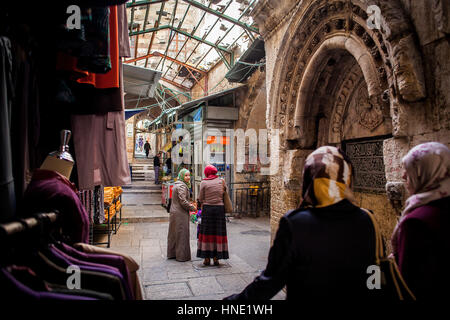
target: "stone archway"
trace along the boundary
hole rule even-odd
[[[151,147],[152,152],[150,152],[150,157],[156,149],[156,144],[157,142],[155,138],[149,131],[145,129],[143,125],[147,122],[151,122],[153,119],[148,112],[143,112],[138,114],[133,117],[133,126],[134,130],[133,139],[132,144],[133,142],[133,159],[139,158],[144,156],[144,151],[138,150],[136,149],[138,142],[140,136],[143,141],[144,144],[146,140],[149,140]]]
[[[409,131],[407,115],[408,103],[425,98],[425,89],[421,58],[414,39],[414,30],[405,16],[399,1],[377,1],[383,14],[381,31],[368,29],[365,1],[311,0],[299,2],[292,17],[278,54],[279,59],[275,63],[268,98],[267,124],[270,129],[279,129],[281,150],[280,155],[282,169],[277,176],[272,177],[272,208],[276,208],[276,217],[298,205],[301,176],[304,160],[310,152],[320,145],[330,144],[340,146],[348,140],[391,135],[395,137],[407,136]],[[383,231],[388,238],[395,223],[395,209],[390,207],[386,194],[370,194],[362,192],[357,195],[359,205],[379,210]]]

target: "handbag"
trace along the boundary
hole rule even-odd
[[[223,179],[222,182],[224,189],[223,200],[225,209],[225,213],[231,213],[233,212],[233,208],[231,200],[227,191],[225,187],[225,182]]]
[[[394,300],[409,301],[415,301],[416,299],[413,293],[409,288],[401,274],[394,257],[387,257],[383,249],[383,239],[377,222],[373,214],[369,210],[361,208],[363,210],[367,213],[371,220],[375,231],[375,264],[379,267],[381,275],[381,292],[386,298]]]

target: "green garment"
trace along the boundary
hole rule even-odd
[[[190,180],[188,184],[184,179],[185,178],[185,174],[189,172],[190,171],[185,168],[181,169],[178,175],[178,180],[184,182],[190,190],[191,187]]]

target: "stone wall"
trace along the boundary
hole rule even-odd
[[[127,119],[125,128],[126,132],[126,138],[127,158],[130,165],[133,161],[135,144],[135,133],[134,128],[135,124],[134,119],[136,117],[132,117],[128,119]]]
[[[401,169],[401,159],[411,147],[426,141],[440,141],[450,146],[450,55],[448,36],[450,32],[450,2],[443,0],[354,0],[350,1],[334,0],[315,0],[291,1],[262,0],[256,6],[252,13],[264,39],[266,52],[267,128],[279,129],[281,146],[279,152],[281,167],[277,174],[271,177],[272,205],[271,227],[273,236],[277,229],[280,217],[288,210],[296,207],[300,200],[302,162],[309,152],[320,146],[329,144],[341,147],[347,140],[380,137],[384,138],[383,155],[387,192],[383,194],[355,192],[357,204],[375,211],[385,236],[389,239],[407,195],[404,190]],[[381,8],[381,29],[368,28],[366,7],[374,3]]]

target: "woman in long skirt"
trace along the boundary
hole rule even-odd
[[[198,242],[197,257],[204,258],[204,265],[210,265],[210,259],[213,258],[215,266],[219,265],[219,259],[229,259],[226,225],[225,212],[223,198],[226,187],[225,182],[217,176],[217,170],[213,165],[208,165],[205,169],[204,173],[206,178],[201,182],[198,201],[202,208],[201,224],[199,226]]]
[[[175,183],[172,193],[172,201],[170,209],[170,215],[168,237],[167,256],[168,260],[174,258],[178,261],[187,261],[191,260],[189,225],[190,218],[189,211],[195,211],[197,208],[189,203],[190,173],[187,169],[183,169],[179,172],[178,179]]]

